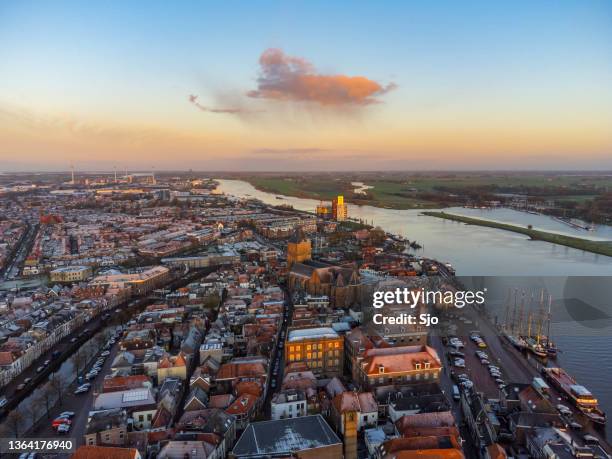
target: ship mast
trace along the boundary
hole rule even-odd
[[[512,322],[512,335],[517,335],[516,330],[517,309],[517,297],[518,289],[515,288],[514,301],[513,315]]]
[[[525,292],[523,289],[522,296],[519,311],[519,315],[518,334],[519,336],[523,334],[523,322],[524,314],[525,296]]]
[[[552,316],[551,311],[552,300],[552,296],[553,295],[549,294],[548,299],[548,315],[547,320],[547,342],[549,347],[550,347],[552,343],[550,334],[551,320]]]
[[[531,334],[532,318],[532,311],[529,311],[528,318],[528,332],[527,334],[528,338],[531,338]]]
[[[543,307],[544,295],[544,291],[542,288],[541,292],[539,305],[538,318],[537,344],[539,345],[541,340],[542,330],[543,332],[544,311]]]
[[[510,307],[511,291],[509,287],[508,291],[508,295],[506,300],[505,315],[505,319],[504,326],[507,334],[509,331],[509,311]]]

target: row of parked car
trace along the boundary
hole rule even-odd
[[[95,379],[101,371],[106,359],[110,354],[110,350],[111,346],[115,344],[116,340],[121,332],[119,329],[107,342],[104,347],[102,351],[90,370],[83,377],[88,381]],[[91,383],[87,382],[78,386],[74,393],[76,395],[87,393],[91,388]]]
[[[497,385],[500,390],[504,389],[506,387],[506,383],[502,378],[502,374],[501,369],[497,366],[490,363],[488,355],[483,351],[478,350],[474,352],[480,360],[481,364],[486,365],[491,376],[495,381]]]

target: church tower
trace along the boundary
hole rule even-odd
[[[287,261],[289,268],[295,263],[303,262],[311,259],[311,254],[312,248],[310,239],[306,238],[301,228],[292,236],[292,238],[288,241],[287,250]]]

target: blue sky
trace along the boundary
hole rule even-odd
[[[47,157],[98,164],[152,157],[163,167],[165,157],[172,153],[189,165],[235,163],[238,158],[249,169],[253,150],[284,151],[309,148],[327,151],[323,165],[348,156],[358,158],[362,168],[367,168],[374,154],[392,164],[409,163],[424,153],[452,162],[490,167],[493,157],[501,159],[500,167],[515,167],[526,158],[537,168],[566,157],[567,168],[575,167],[575,154],[581,151],[590,168],[609,163],[611,140],[608,127],[612,121],[612,3],[603,1],[509,2],[274,2],[110,2],[93,6],[90,2],[5,2],[0,3],[0,134],[8,139],[0,149],[0,164],[15,164],[14,155],[21,153],[18,163],[47,164]],[[395,89],[376,93],[376,104],[339,103],[329,107],[290,92],[255,99],[244,96],[259,86],[260,56],[268,49],[280,49],[288,59],[299,58],[312,64],[316,76],[360,76],[383,87],[392,83]],[[245,117],[197,110],[186,98],[192,93],[208,108],[238,104],[242,111],[264,115]],[[256,163],[274,165],[274,156],[254,159]]]

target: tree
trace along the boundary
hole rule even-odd
[[[24,419],[23,413],[19,409],[15,409],[10,412],[7,416],[5,423],[5,425],[9,432],[16,438],[20,436],[22,425],[23,427]]]
[[[53,401],[54,395],[54,390],[50,384],[45,384],[41,391],[40,395],[41,401],[45,404],[47,418],[50,418],[50,411],[51,405]]]
[[[39,393],[29,401],[31,402],[24,408],[24,414],[31,423],[32,426],[37,422],[40,417],[40,405],[44,404],[44,399],[40,393]]]
[[[72,361],[75,368],[76,375],[78,378],[79,373],[83,370],[87,362],[87,357],[85,352],[83,348],[79,348],[72,358]]]
[[[62,406],[62,394],[65,384],[65,378],[58,372],[56,372],[51,375],[49,384],[53,391],[57,394],[58,398],[59,405]]]

